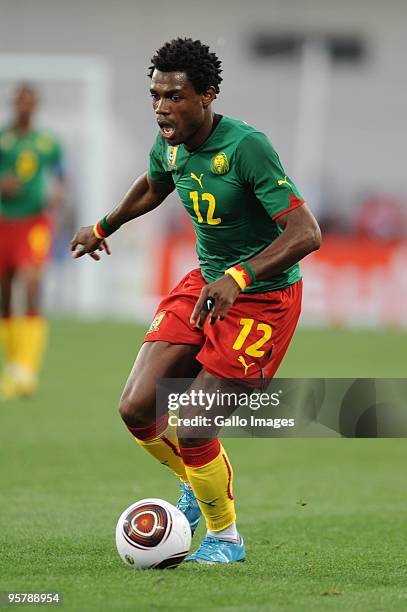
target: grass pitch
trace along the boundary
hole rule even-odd
[[[235,493],[240,529],[246,539],[247,562],[224,567],[182,565],[175,571],[131,571],[124,566],[115,551],[114,528],[120,512],[133,501],[155,495],[176,502],[178,484],[173,476],[136,447],[117,415],[118,397],[142,337],[142,330],[130,324],[55,322],[40,394],[36,400],[1,403],[0,449],[1,471],[0,537],[0,591],[62,591],[65,611],[237,610],[250,611],[289,610],[403,610],[407,609],[406,532],[406,475],[407,445],[405,440],[289,439],[225,441],[235,469]],[[279,374],[286,376],[406,376],[406,334],[337,331],[298,332]],[[203,532],[202,526],[193,540],[195,546]]]

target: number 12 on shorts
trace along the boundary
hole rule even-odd
[[[271,326],[265,323],[257,323],[256,329],[261,335],[259,339],[245,348],[243,352],[252,357],[264,357],[265,351],[259,349],[272,337],[272,330]],[[248,318],[241,318],[240,321],[242,328],[233,345],[233,349],[237,351],[241,349],[245,343],[255,323],[254,319]]]

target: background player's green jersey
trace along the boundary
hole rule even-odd
[[[167,181],[171,176],[181,200],[192,220],[197,238],[196,248],[203,276],[208,283],[222,276],[227,268],[249,259],[263,250],[283,232],[275,220],[284,213],[302,204],[303,200],[292,182],[285,174],[278,156],[267,136],[243,122],[223,116],[206,141],[196,150],[190,152],[182,145],[171,147],[159,133],[151,151],[149,175],[154,181]],[[298,263],[270,279],[253,283],[246,291],[253,293],[264,292],[289,286],[301,278]]]
[[[4,196],[0,197],[0,214],[9,217],[23,217],[38,214],[46,207],[46,170],[54,168],[59,171],[62,161],[62,153],[60,145],[54,137],[48,133],[34,130],[27,133],[19,133],[16,129],[9,128],[0,130],[0,176],[14,175],[21,184],[21,189],[17,195],[12,197]]]

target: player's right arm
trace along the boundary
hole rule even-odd
[[[158,181],[153,180],[146,172],[136,179],[119,204],[106,217],[107,224],[115,231],[122,225],[127,222],[143,215],[159,206],[164,200],[174,189],[174,184],[172,180]],[[110,255],[110,249],[105,239],[99,239],[95,234],[93,226],[81,227],[71,242],[71,250],[75,259],[88,253],[94,260],[99,260],[100,256],[95,252],[104,250]]]

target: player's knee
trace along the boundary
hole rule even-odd
[[[129,427],[141,427],[150,425],[154,419],[152,413],[153,412],[150,399],[145,396],[137,395],[128,390],[125,389],[119,403],[119,412],[122,419]]]

